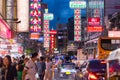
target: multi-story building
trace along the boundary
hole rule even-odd
[[[105,16],[106,16],[110,17],[108,16],[112,17],[110,16],[116,12],[120,11],[120,1],[118,0],[108,0],[110,1],[106,0],[105,1]]]
[[[118,17],[117,17],[120,11],[120,1],[119,0],[109,0],[109,1],[105,0],[105,25],[106,25],[106,27],[108,30],[111,30],[114,29],[115,27],[117,28],[117,25],[115,25],[115,22],[113,21],[118,20]],[[117,18],[117,19],[116,19]],[[119,26],[119,25],[118,26]]]
[[[68,41],[74,41],[74,17],[72,17],[68,19],[68,23],[67,27],[68,31]]]
[[[67,34],[68,36],[67,29],[67,24],[58,24],[57,27],[57,47],[60,52],[60,53],[64,53],[66,51],[67,45],[67,39],[68,41],[67,37],[68,39]]]
[[[87,21],[86,19],[87,26],[85,30],[85,36],[84,37],[85,41],[84,48],[84,52],[90,54],[88,53],[93,54],[95,49],[97,49],[97,43],[98,37],[102,36],[101,35],[104,31],[105,30],[101,31],[94,31],[94,28],[100,26],[98,27],[102,27],[104,29],[105,28],[104,25],[104,0],[86,0],[87,2]],[[92,28],[93,28],[90,32],[89,30],[90,26]],[[92,24],[90,23],[95,22]]]

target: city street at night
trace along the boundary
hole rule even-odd
[[[0,80],[120,80],[120,0],[0,0]]]

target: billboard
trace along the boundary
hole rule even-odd
[[[29,30],[29,14],[28,16],[29,12],[29,0],[17,0],[17,12],[18,20],[22,22],[18,24],[17,27],[17,32],[28,32]]]

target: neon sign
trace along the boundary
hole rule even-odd
[[[30,0],[30,32],[40,32],[41,30],[41,0]]]

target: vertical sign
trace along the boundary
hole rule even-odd
[[[70,1],[69,5],[71,9],[74,9],[74,41],[81,41],[81,9],[86,8],[86,1],[82,0],[84,1],[79,1],[75,0],[77,1]]]
[[[44,30],[43,28],[44,32],[44,46],[45,48],[49,48],[50,35],[49,34],[49,20],[44,20]]]
[[[41,8],[41,0],[30,0],[30,32],[40,32],[41,30],[41,10],[40,12]]]
[[[55,35],[51,34],[50,37],[50,50],[52,51],[55,47]]]
[[[74,9],[74,40],[77,41],[81,41],[81,22],[80,9]]]
[[[17,32],[29,32],[29,14],[28,16],[29,12],[29,0],[17,0],[17,16],[20,22],[21,20],[21,23],[17,24]],[[4,0],[2,0],[2,1],[3,1]]]
[[[52,13],[48,13],[48,9],[45,9],[45,12],[43,18],[44,16],[44,30],[43,28],[44,32],[44,47],[49,49],[50,45],[50,36],[49,25],[49,21],[54,19],[52,18],[54,17]]]
[[[55,36],[57,33],[57,31],[55,30],[51,30],[50,33],[50,49],[52,53],[53,51],[53,50],[55,47]]]

